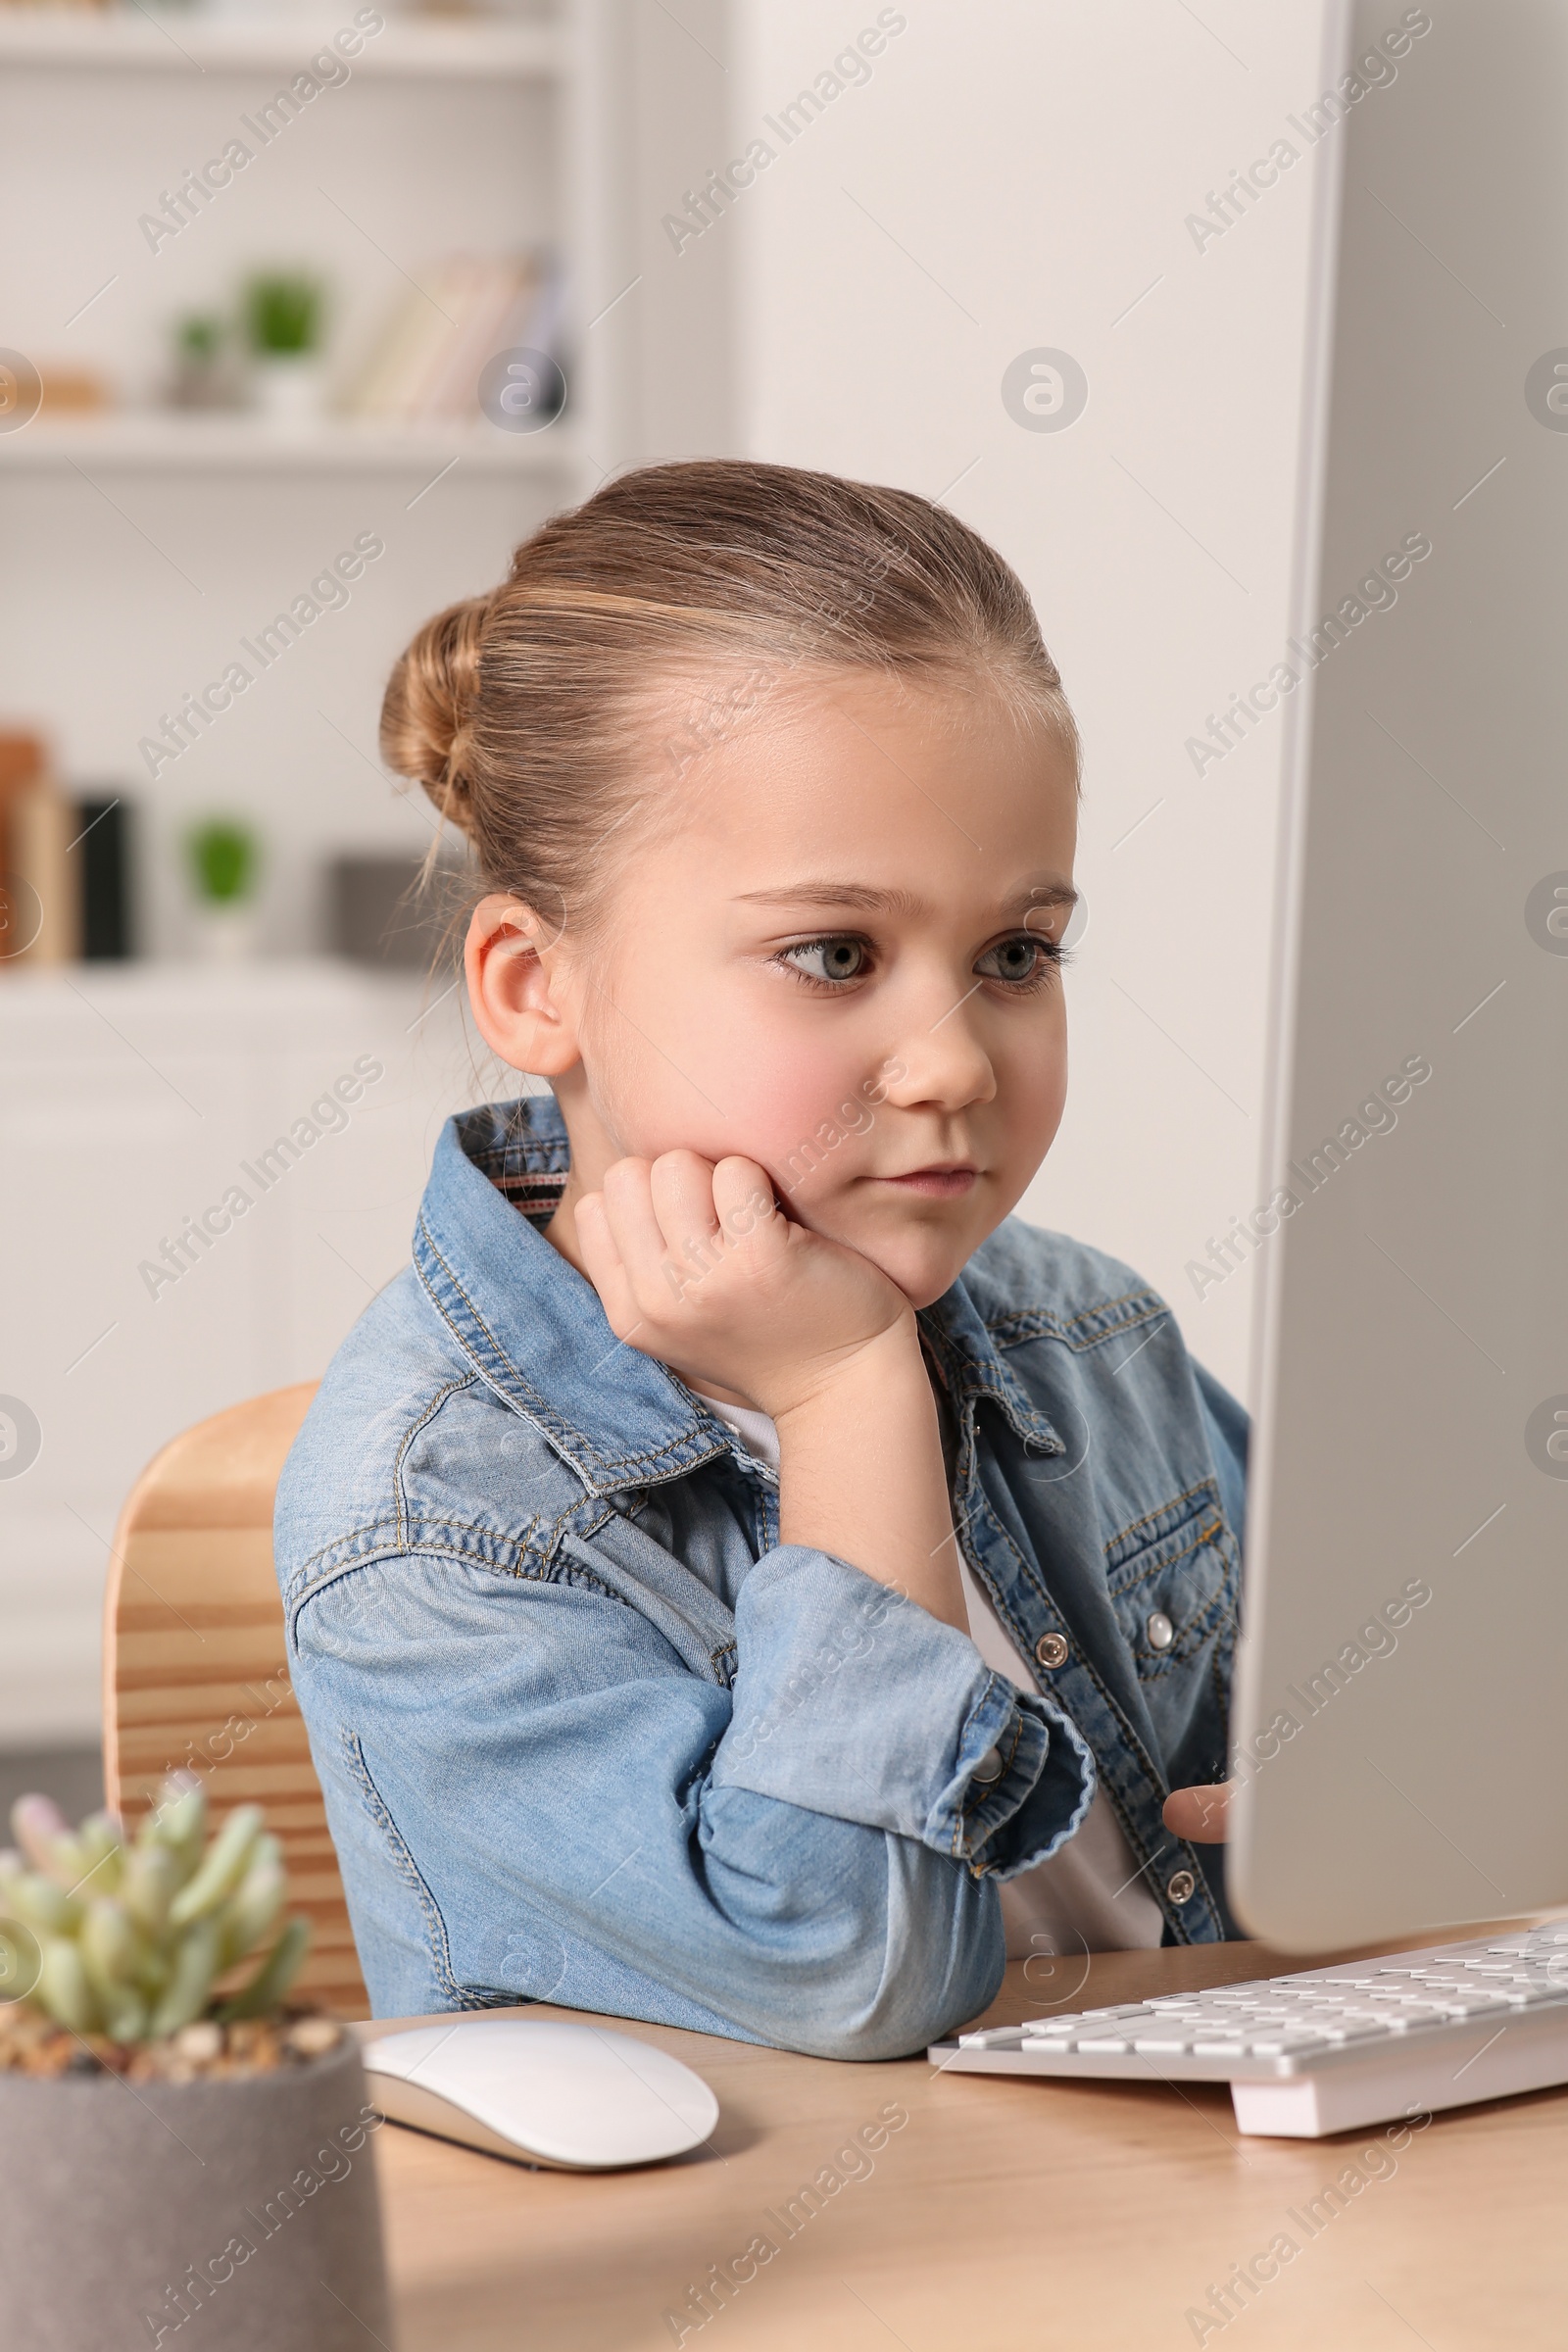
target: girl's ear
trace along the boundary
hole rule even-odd
[[[465,949],[465,972],[475,1024],[488,1047],[510,1067],[552,1080],[572,1068],[581,1057],[575,1025],[554,992],[560,947],[559,932],[520,900],[500,893],[487,896],[472,912]]]

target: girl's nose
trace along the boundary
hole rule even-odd
[[[911,1108],[929,1104],[950,1112],[992,1101],[998,1089],[994,1067],[969,1010],[981,982],[964,995],[944,1004],[939,996],[913,1011],[894,1052],[906,1074],[888,1086],[887,1100],[899,1107]]]

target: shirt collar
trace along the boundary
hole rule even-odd
[[[661,1482],[726,1450],[728,1436],[664,1365],[614,1337],[594,1287],[552,1247],[542,1231],[569,1167],[569,1145],[554,1096],[532,1096],[457,1114],[442,1129],[416,1229],[413,1257],[418,1280],[465,1353],[488,1384],[535,1424],[595,1493]],[[989,1396],[1021,1439],[1054,1454],[1066,1448],[1001,1356],[960,1277],[919,1319],[956,1404]]]
[[[1061,1454],[1067,1447],[1049,1417],[1041,1410],[998,1348],[961,1274],[943,1296],[917,1317],[956,1407],[967,1422],[973,1403],[986,1398],[997,1406],[1016,1437],[1044,1453]]]

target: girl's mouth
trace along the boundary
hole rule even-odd
[[[904,1191],[941,1200],[958,1199],[967,1195],[977,1181],[979,1171],[970,1163],[951,1163],[944,1165],[932,1165],[900,1175],[880,1178],[875,1180],[897,1186]]]

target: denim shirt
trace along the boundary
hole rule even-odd
[[[1056,1851],[1102,1787],[1164,1912],[1168,1941],[1210,1941],[1232,1933],[1217,1857],[1172,1838],[1159,1818],[1169,1788],[1222,1776],[1239,1581],[1247,1422],[1238,1403],[1189,1357],[1170,1309],[1131,1270],[1090,1248],[1009,1218],[918,1322],[949,1430],[955,1525],[965,1558],[1024,1655],[1040,1660],[1041,1695],[1019,1693],[960,1633],[831,1552],[778,1542],[778,1481],[665,1365],[615,1340],[594,1289],[543,1237],[569,1152],[554,1099],[536,1096],[461,1114],[442,1131],[407,1267],[369,1306],[331,1363],[284,1467],[274,1540],[294,1674],[374,2012],[382,2016],[540,1999],[851,2059],[905,2055],[974,2017],[997,1992],[1004,1961],[998,1883]]]

